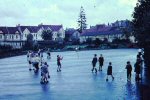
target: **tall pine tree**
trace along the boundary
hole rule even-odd
[[[86,15],[84,11],[84,9],[81,5],[81,7],[78,20],[78,29],[81,34],[83,30],[87,28],[86,19]]]

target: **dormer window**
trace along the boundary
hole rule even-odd
[[[19,34],[19,32],[17,31],[14,33]]]
[[[0,29],[0,33],[4,33],[1,31]]]

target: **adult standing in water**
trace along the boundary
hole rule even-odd
[[[137,61],[134,66],[135,68],[136,77],[135,75],[135,81],[138,82],[141,80],[140,76],[141,70],[141,66],[140,62]]]
[[[58,68],[57,66],[57,72],[60,72],[61,70],[61,61],[63,58],[64,57],[60,57],[58,54],[57,56],[57,64]]]
[[[104,58],[102,54],[100,54],[99,61],[99,71],[102,71],[102,67],[104,62]]]
[[[138,54],[137,54],[136,64],[135,65],[138,67],[136,68],[137,69],[137,79],[138,81],[142,79],[142,70],[144,69],[142,67],[143,67],[143,62],[144,60],[143,60],[143,54],[145,54],[142,52],[142,49],[139,49]],[[140,77],[138,75],[138,73],[141,74]],[[139,71],[140,70],[140,72]],[[138,78],[139,77],[139,78]]]
[[[94,54],[94,57],[92,61],[92,65],[93,67],[91,71],[92,71],[93,74],[94,69],[96,74],[97,72],[96,66],[97,60],[97,56],[98,55]]]

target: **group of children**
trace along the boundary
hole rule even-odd
[[[141,70],[142,67],[143,59],[142,55],[143,57],[143,54],[141,50],[140,50],[137,55],[136,63],[134,65],[135,69],[134,72],[136,73],[135,80],[137,82],[139,82],[141,80],[141,76],[140,76],[142,68]],[[102,67],[104,62],[104,56],[103,58],[102,53],[99,58],[97,58],[97,54],[94,54],[94,56],[92,60],[92,65],[93,67],[91,71],[92,71],[93,74],[94,69],[96,74],[97,74],[97,70],[96,65],[98,61],[99,63],[99,71],[102,71]],[[127,71],[127,81],[131,81],[132,70],[132,66],[130,62],[131,61],[127,61],[127,64],[125,68]],[[110,61],[107,69],[107,76],[106,81],[108,81],[108,76],[111,76],[113,81],[114,79],[114,77],[112,73],[112,64]]]
[[[27,56],[27,60],[29,64],[29,69],[31,72],[33,66],[33,68],[34,72],[37,73],[38,72],[40,67],[41,67],[41,83],[48,83],[48,78],[50,78],[49,71],[48,70],[48,66],[47,62],[45,62],[43,57],[43,53],[40,49],[37,53],[30,51],[28,51]]]
[[[141,81],[142,77],[142,74],[141,76],[139,75],[143,73],[140,71],[142,71],[143,61],[143,53],[140,49],[137,55],[136,62],[134,65],[135,69],[134,67],[134,72],[136,73],[135,78],[136,83],[137,82]],[[127,72],[127,81],[131,81],[132,69],[132,67],[129,61],[128,61],[126,66]]]
[[[103,64],[104,62],[104,58],[102,54],[101,53],[99,58],[97,58],[97,54],[94,54],[93,60],[92,61],[92,65],[93,67],[91,71],[92,71],[93,74],[94,69],[96,74],[97,74],[97,70],[96,65],[98,61],[99,63],[99,71],[102,71]],[[108,67],[107,72],[107,76],[106,81],[108,81],[108,76],[111,75],[112,79],[113,80],[114,80],[114,76],[112,74],[112,64],[110,61]]]
[[[41,66],[41,83],[48,83],[48,78],[50,78],[49,72],[48,70],[48,66],[47,62],[44,61],[43,54],[42,50],[40,50],[36,53],[35,53],[31,51],[30,50],[27,54],[27,58],[29,65],[29,70],[31,71],[32,66],[35,68],[33,69],[35,73],[39,71],[39,67]],[[102,71],[102,69],[104,62],[104,58],[102,54],[101,53],[99,58],[97,58],[97,54],[94,54],[93,60],[92,61],[92,65],[93,67],[91,71],[92,71],[92,74],[94,70],[97,75],[97,71]],[[136,75],[135,79],[138,83],[141,79],[140,75],[141,73],[141,69],[143,60],[142,57],[143,53],[141,52],[139,52],[137,56],[136,62],[134,66],[135,68],[134,73],[135,71]],[[131,61],[127,61],[127,64],[125,68],[127,71],[127,81],[131,81],[132,70],[132,66],[130,62]],[[111,76],[113,81],[114,79],[114,77],[112,73],[112,62],[109,62],[109,64],[107,70],[107,76],[106,81],[108,81],[108,76]],[[64,58],[59,55],[57,55],[57,72],[61,72],[61,60]],[[50,51],[48,49],[47,54],[47,59],[50,59],[51,57]],[[96,65],[98,61],[99,63],[99,70],[97,70]]]
[[[37,53],[30,51],[28,51],[27,56],[27,60],[29,64],[29,69],[31,72],[33,66],[33,68],[34,72],[37,73],[38,72],[40,67],[41,67],[41,83],[48,83],[48,78],[50,78],[50,75],[48,70],[48,66],[49,66],[45,60],[44,62],[43,52],[40,48],[39,51]],[[57,64],[58,68],[57,66],[57,72],[61,72],[61,60],[64,58],[59,55],[57,55]],[[49,48],[47,51],[47,59],[51,59],[51,56]]]

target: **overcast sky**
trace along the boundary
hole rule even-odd
[[[17,24],[26,25],[37,25],[41,23],[46,24],[61,24],[65,27],[64,28],[68,27],[72,27],[76,28],[77,26],[77,21],[79,14],[80,8],[82,5],[84,9],[86,14],[87,21],[88,27],[91,25],[107,23],[109,22],[109,23],[113,22],[117,20],[132,19],[131,15],[133,11],[136,4],[137,0],[0,0],[0,25],[3,26],[16,26]]]

